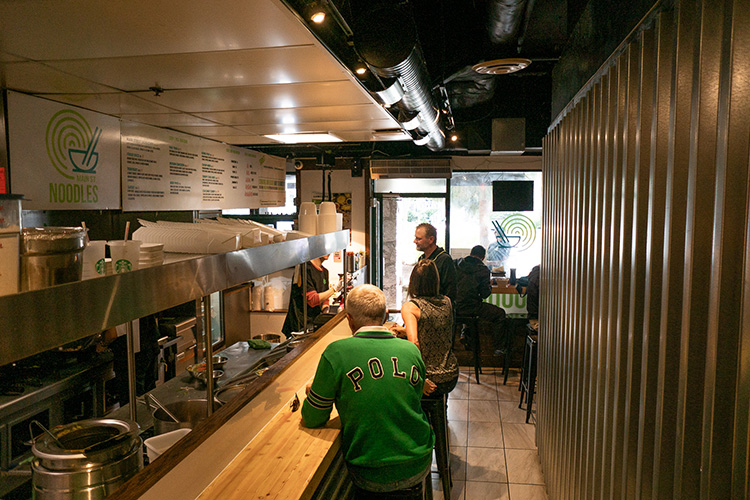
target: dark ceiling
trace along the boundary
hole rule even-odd
[[[302,0],[287,0],[288,4],[341,62],[353,70],[362,60],[362,48],[356,43],[358,32],[369,28],[382,36],[380,49],[399,50],[400,32],[414,26],[434,95],[440,85],[445,86],[459,141],[447,142],[444,150],[432,152],[411,142],[351,143],[333,146],[263,147],[267,152],[278,154],[293,152],[302,156],[325,150],[346,156],[427,156],[434,155],[489,154],[492,149],[492,120],[498,118],[525,118],[525,141],[528,154],[539,154],[542,140],[551,121],[552,72],[567,44],[570,34],[586,5],[587,0],[403,0],[328,0],[318,3]],[[532,64],[521,72],[504,75],[481,75],[470,68],[478,63],[503,58],[527,58]],[[336,29],[321,27],[309,22],[310,11],[321,5],[341,15]],[[371,91],[373,85],[363,82]]]

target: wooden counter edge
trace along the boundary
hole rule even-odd
[[[176,445],[172,447],[152,463],[140,471],[112,494],[108,496],[108,500],[135,500],[139,498],[183,460],[264,389],[270,385],[277,377],[293,364],[296,358],[330,332],[345,316],[345,312],[341,311],[318,330],[305,339],[303,343],[288,353],[252,382],[244,390],[228,403],[216,410],[213,415],[200,423]]]

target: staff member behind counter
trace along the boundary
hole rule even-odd
[[[307,267],[306,279],[307,283],[306,292],[308,325],[322,312],[328,308],[327,300],[341,288],[341,283],[334,286],[329,284],[329,274],[327,269],[323,267],[323,262],[328,259],[330,254],[309,261]],[[292,332],[298,332],[307,330],[303,325],[304,319],[303,284],[301,270],[303,266],[297,266],[293,279],[287,315],[281,331],[288,337]]]

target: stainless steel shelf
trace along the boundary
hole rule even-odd
[[[246,282],[344,248],[349,244],[349,230],[337,232],[215,255],[202,256],[136,271],[65,284],[44,289],[0,297],[0,366],[100,332],[106,329]]]

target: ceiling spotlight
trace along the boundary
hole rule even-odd
[[[311,19],[314,23],[319,24],[323,23],[325,19],[326,15],[324,11],[320,10],[314,10],[316,11],[312,14]]]
[[[358,66],[355,71],[358,75],[362,75],[366,73],[366,68],[362,66]]]
[[[456,142],[458,140],[458,136],[454,134],[450,138],[452,142]]]

